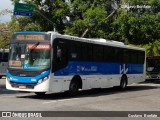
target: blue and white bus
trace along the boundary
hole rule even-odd
[[[6,76],[6,71],[8,64],[8,58],[9,50],[7,49],[2,48],[4,49],[0,49],[0,79],[4,76]]]
[[[33,92],[39,95],[49,92],[55,93],[60,92],[68,91],[72,95],[77,94],[78,90],[84,90],[94,88],[104,88],[116,86],[120,86],[124,90],[128,84],[139,82],[145,80],[146,61],[145,60],[145,50],[141,48],[137,48],[125,45],[123,43],[109,40],[101,39],[95,39],[81,38],[67,35],[63,35],[53,32],[31,32],[18,32],[14,34],[11,39],[10,49],[9,64],[7,71],[6,88],[10,90],[22,91],[26,91]]]

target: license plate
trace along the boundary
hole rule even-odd
[[[19,89],[26,89],[26,86],[24,85],[19,85]]]

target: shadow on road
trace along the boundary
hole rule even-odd
[[[1,80],[0,78],[0,94],[16,94],[20,92],[8,90],[6,88],[5,82],[5,78],[4,76]]]
[[[20,92],[16,91],[7,90],[5,85],[1,85],[0,83],[0,94],[16,94]]]
[[[124,92],[124,93],[127,92],[132,92],[146,90],[152,89],[156,89],[160,88],[160,86],[149,85],[151,84],[151,82],[144,81],[146,82],[141,82],[141,83],[129,86],[127,88],[125,91],[121,91],[117,88],[119,87],[106,88],[100,89],[102,88],[87,90],[79,91],[78,95],[73,97],[67,96],[69,95],[64,92],[65,93],[59,93],[45,94],[44,96],[40,96],[34,95],[35,94],[29,95],[17,96],[17,98],[25,98],[34,99],[49,100],[58,100],[65,99],[74,98],[89,97],[94,97],[107,95],[116,94]],[[160,84],[160,80],[159,83],[152,83],[153,84]],[[144,85],[141,85],[142,84]]]
[[[153,80],[147,80],[141,83],[145,83],[148,84],[146,83],[150,84],[148,83],[156,84],[160,84],[160,79],[157,79]]]

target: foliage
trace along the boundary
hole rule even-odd
[[[0,48],[7,48],[9,45],[11,33],[8,31],[10,31],[9,26],[8,24],[2,23],[0,25]]]
[[[159,56],[160,54],[160,39],[158,40],[157,40],[152,43],[147,44],[143,45],[140,46],[146,49],[146,51],[147,56]]]
[[[98,0],[68,0],[70,2],[65,2],[66,0],[20,0],[24,2],[24,3],[33,4],[35,8],[33,17],[28,18],[30,17],[13,16],[12,21],[8,24],[12,33],[18,31],[30,30],[43,31],[53,31],[55,27],[57,32],[63,34],[67,34],[71,35],[80,36],[85,33],[85,37],[99,38],[112,39],[118,41],[124,42],[126,44],[132,44],[143,47],[147,49],[147,55],[160,55],[159,51],[159,47],[158,47],[160,39],[160,1],[158,0]],[[13,3],[21,1],[19,0],[13,0]]]

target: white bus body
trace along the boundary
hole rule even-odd
[[[102,39],[97,39],[81,38],[67,35],[63,35],[53,32],[42,33],[44,34],[51,35],[47,43],[39,41],[32,41],[22,42],[25,40],[19,40],[19,44],[11,42],[11,55],[9,61],[9,67],[7,71],[6,88],[10,90],[34,92],[38,94],[49,92],[55,93],[60,92],[68,91],[72,94],[76,93],[80,89],[84,90],[94,88],[104,88],[116,86],[121,86],[122,90],[128,84],[140,82],[145,80],[145,69],[146,64],[145,57],[145,50],[141,48],[137,48],[126,45],[120,42],[113,41]],[[46,51],[50,51],[50,67],[44,70],[42,70],[35,66],[26,67],[25,62],[29,55],[33,52],[40,49]],[[30,51],[28,54],[20,53],[21,61],[16,61],[12,59],[13,55],[13,46],[17,46],[26,51]],[[22,34],[42,34],[37,32],[35,33],[30,32],[24,33],[22,32],[15,35]],[[23,48],[20,46],[28,46]],[[39,70],[39,74],[35,72]],[[29,44],[31,44],[29,49]],[[39,53],[37,51],[37,56]],[[30,49],[33,48],[33,50]]]

